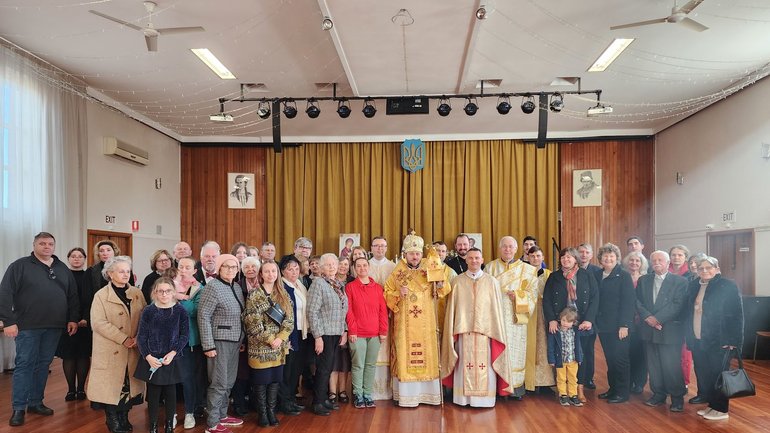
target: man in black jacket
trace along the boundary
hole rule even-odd
[[[17,260],[8,267],[0,285],[0,320],[4,325],[3,331],[5,336],[15,338],[17,355],[12,387],[12,400],[13,412],[8,425],[19,426],[24,424],[25,411],[48,416],[54,412],[43,404],[44,392],[50,366],[63,328],[71,335],[76,333],[80,317],[77,285],[71,270],[54,255],[55,239],[50,233],[42,232],[34,237],[32,255]]]

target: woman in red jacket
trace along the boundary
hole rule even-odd
[[[372,397],[372,389],[375,373],[375,366],[381,342],[386,338],[388,326],[388,316],[383,294],[383,289],[379,284],[369,277],[369,264],[366,258],[357,258],[354,263],[357,278],[345,286],[349,307],[346,318],[352,359],[352,379],[353,403],[356,408],[375,407]]]

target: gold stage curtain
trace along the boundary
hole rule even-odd
[[[486,261],[497,257],[497,242],[503,235],[512,235],[520,241],[526,235],[535,235],[547,258],[551,257],[550,238],[558,238],[558,145],[549,143],[544,150],[516,140],[474,140],[425,142],[425,168],[415,173],[404,170],[400,164],[400,143],[331,143],[305,144],[295,148],[284,148],[282,153],[267,152],[267,237],[276,244],[279,254],[291,252],[297,236],[307,236],[314,241],[314,254],[339,251],[339,233],[360,233],[362,246],[369,249],[372,236],[383,235],[389,240],[388,258],[398,254],[402,238],[413,228],[427,243],[442,239],[453,249],[455,235],[461,232],[482,233],[483,253]]]

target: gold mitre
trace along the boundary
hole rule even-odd
[[[414,231],[411,231],[409,235],[406,236],[403,242],[402,250],[404,253],[413,252],[423,252],[424,245],[424,241],[422,237],[417,236]]]

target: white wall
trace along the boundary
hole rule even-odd
[[[770,296],[770,277],[763,270],[765,264],[770,262],[770,159],[762,158],[762,143],[770,143],[770,120],[766,106],[770,96],[770,80],[766,79],[658,134],[655,145],[656,182],[655,201],[655,235],[657,248],[667,248],[676,243],[684,243],[693,251],[706,251],[706,225],[714,224],[714,231],[755,228],[756,295]],[[729,228],[722,222],[722,213],[736,211],[736,222]],[[684,185],[676,185],[676,172],[683,172]]]
[[[86,228],[131,233],[131,220],[140,220],[140,230],[133,233],[133,246],[134,270],[141,282],[150,271],[149,258],[154,251],[161,248],[171,249],[180,237],[180,147],[178,142],[122,114],[92,102],[87,108],[88,124],[88,143],[86,185]],[[104,136],[112,136],[149,152],[150,163],[145,167],[102,154]],[[106,215],[116,216],[116,224],[108,224],[105,220]],[[155,178],[162,178],[162,189],[155,189]],[[161,225],[161,234],[156,234],[157,225]]]

